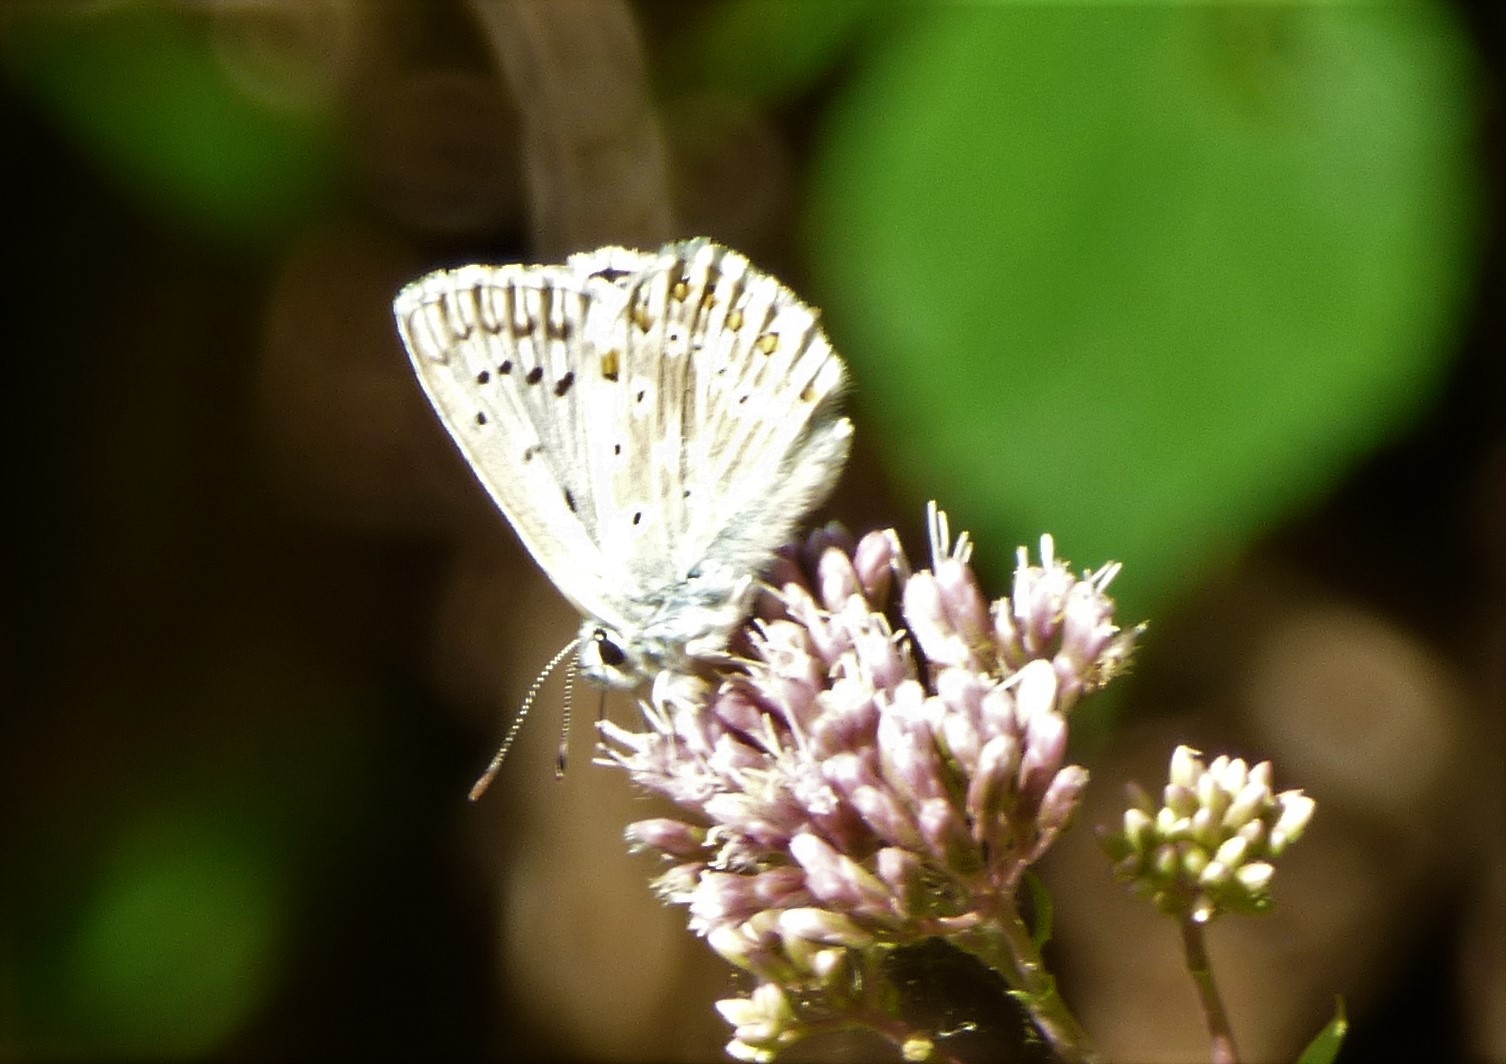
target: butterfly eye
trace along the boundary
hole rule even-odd
[[[619,668],[627,661],[626,656],[622,649],[609,638],[605,630],[598,628],[593,631],[592,637],[597,646],[600,661],[609,668]]]

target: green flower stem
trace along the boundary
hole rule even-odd
[[[1231,1027],[1215,982],[1207,954],[1204,936],[1204,924],[1185,914],[1179,921],[1186,963],[1197,991],[1210,1037],[1210,1061],[1214,1064],[1238,1064],[1239,1058]]]
[[[1058,1058],[1068,1064],[1095,1064],[1102,1058],[1060,994],[1023,919],[1012,908],[996,913],[994,921],[977,929],[951,936],[952,943],[980,960],[1004,978]]]

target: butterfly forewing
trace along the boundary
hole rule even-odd
[[[591,291],[599,285],[561,267],[470,267],[436,272],[406,287],[394,302],[399,329],[424,390],[476,475],[539,564],[578,609],[614,624],[624,623],[608,590],[621,582],[621,572],[601,550],[591,501],[593,490],[584,456],[590,447],[579,389],[587,314],[616,298],[614,289]]]

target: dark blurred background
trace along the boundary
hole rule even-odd
[[[1053,955],[1070,1002],[1116,1061],[1198,1060],[1204,1043],[1172,930],[1119,888],[1085,827],[1114,819],[1123,779],[1157,785],[1175,743],[1275,762],[1277,781],[1318,799],[1316,823],[1276,878],[1274,914],[1215,927],[1211,947],[1249,1060],[1290,1059],[1344,995],[1356,1025],[1343,1060],[1506,1060],[1506,789],[1503,785],[1506,551],[1501,292],[1501,8],[1489,0],[1247,5],[912,3],[830,0],[629,3],[612,0],[7,0],[0,12],[0,128],[6,162],[4,442],[7,624],[0,692],[0,1059],[322,1059],[332,1055],[713,1061],[728,1034],[711,1007],[733,978],[645,888],[651,864],[623,855],[621,827],[647,810],[616,773],[591,766],[584,727],[566,780],[551,778],[557,687],[482,804],[464,795],[530,680],[577,624],[454,456],[410,375],[389,316],[395,290],[425,269],[471,261],[555,261],[575,249],[706,234],[740,249],[819,306],[852,371],[858,451],[828,512],[858,531],[894,524],[920,562],[923,503],[934,496],[977,538],[990,593],[1005,595],[1015,547],[1048,532],[1080,568],[1119,558],[1122,619],[1152,621],[1134,675],[1075,726],[1076,752],[1096,778],[1084,823],[1047,863],[1059,927]],[[958,1051],[988,1060],[1026,1052],[997,1016]],[[798,1060],[872,1060],[869,1042],[802,1046]]]

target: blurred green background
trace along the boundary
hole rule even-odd
[[[532,112],[516,78],[500,78],[485,3],[115,2],[14,5],[0,14],[0,104],[11,174],[6,412],[12,580],[0,770],[0,1059],[200,1058],[349,1050],[478,1054],[514,1045],[581,1060],[595,1051],[539,1032],[495,1002],[514,974],[493,967],[484,876],[468,864],[462,797],[496,720],[443,712],[455,689],[434,678],[447,516],[479,505],[431,438],[390,332],[389,296],[405,278],[443,262],[533,260],[548,183],[524,159]],[[919,564],[921,503],[936,497],[976,539],[998,594],[1017,547],[1048,531],[1079,566],[1125,562],[1117,592],[1129,620],[1171,611],[1256,546],[1321,513],[1361,478],[1359,514],[1333,524],[1338,569],[1411,586],[1407,608],[1446,641],[1464,627],[1468,574],[1488,567],[1459,527],[1484,506],[1469,486],[1499,433],[1484,292],[1499,285],[1499,172],[1486,168],[1484,143],[1499,127],[1499,60],[1480,45],[1500,19],[1485,2],[1187,5],[734,0],[718,4],[626,4],[642,36],[641,92],[661,124],[676,233],[705,232],[743,249],[818,305],[851,371],[860,450],[833,509],[857,528],[897,522]],[[595,18],[588,5],[562,5],[555,30]],[[1419,1007],[1416,1029],[1454,1022]]]

